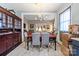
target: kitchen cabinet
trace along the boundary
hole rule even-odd
[[[6,36],[4,35],[2,36],[0,36],[0,54],[6,51],[6,38],[5,40]]]
[[[21,43],[21,18],[20,18],[6,9],[0,6],[0,55],[6,55],[8,53]]]

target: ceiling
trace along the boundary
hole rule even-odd
[[[7,3],[5,4],[11,8],[15,9],[19,11],[23,11],[30,12],[54,12],[60,8],[64,3]]]
[[[8,7],[17,11],[20,11],[25,13],[29,12],[27,13],[36,13],[34,12],[41,13],[39,12],[44,13],[53,13],[57,12],[58,9],[62,7],[65,3],[5,3],[3,4],[7,7],[8,5]],[[35,14],[37,15],[32,14],[28,15],[30,14],[27,14],[23,17],[27,20],[51,20],[55,19],[55,15],[53,14],[44,14],[40,16],[41,15]]]

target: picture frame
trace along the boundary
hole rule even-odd
[[[47,27],[45,28],[50,29],[50,26],[48,25],[45,26]]]
[[[34,24],[30,24],[30,28],[34,28]]]

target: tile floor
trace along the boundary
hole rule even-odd
[[[30,47],[28,51],[25,47],[24,49],[24,43],[23,43],[21,44],[8,54],[7,56],[63,56],[63,55],[60,50],[60,48],[57,44],[57,50],[55,52],[54,47],[53,45],[51,48],[50,47],[48,52],[48,48],[41,48],[40,51],[36,48],[34,48]]]

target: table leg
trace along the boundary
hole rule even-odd
[[[54,40],[55,48],[56,51],[56,37]]]
[[[27,39],[27,50],[29,50],[29,39]]]

